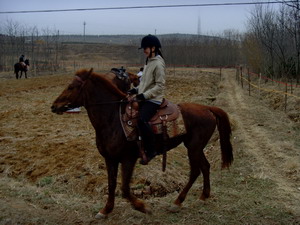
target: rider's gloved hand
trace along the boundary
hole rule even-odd
[[[137,95],[136,94],[136,99],[140,101],[142,101],[146,100],[144,94],[142,93]]]
[[[135,88],[133,88],[129,90],[128,89],[127,94],[132,95],[137,94],[137,89]]]

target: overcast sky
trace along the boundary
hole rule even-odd
[[[87,35],[92,34],[98,35],[117,34],[152,34],[181,33],[197,34],[200,27],[201,34],[214,34],[221,33],[227,29],[234,29],[243,32],[246,30],[246,23],[250,12],[255,5],[241,5],[239,6],[218,6],[196,7],[164,8],[109,10],[87,11],[39,13],[0,14],[0,20],[3,27],[3,22],[10,20],[23,24],[28,27],[35,27],[42,29],[59,30],[60,34],[83,34],[84,27],[83,23],[86,22],[85,30]],[[52,0],[0,0],[0,12],[13,11],[40,10],[63,9],[75,9],[92,8],[115,7],[166,5],[181,5],[215,3],[254,2],[251,0]]]

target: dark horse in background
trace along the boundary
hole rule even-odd
[[[30,64],[29,63],[29,59],[27,59],[23,62],[25,63],[20,62],[15,64],[14,67],[14,72],[16,76],[16,79],[20,79],[19,78],[21,79],[23,71],[25,73],[25,77],[27,80],[27,72],[29,68]],[[19,74],[20,70],[21,72],[20,77]]]
[[[108,198],[105,207],[98,212],[95,218],[106,218],[109,213],[113,210],[115,202],[115,191],[119,164],[121,164],[122,178],[122,196],[129,201],[134,209],[144,213],[151,213],[151,210],[140,200],[133,195],[130,190],[130,183],[135,165],[139,155],[139,149],[137,143],[133,141],[127,141],[122,128],[119,115],[119,111],[120,105],[125,104],[122,100],[126,99],[126,94],[120,90],[119,85],[112,79],[108,79],[106,74],[97,74],[90,70],[81,70],[77,72],[74,78],[64,91],[59,95],[52,105],[52,112],[60,114],[71,108],[82,106],[86,108],[90,120],[96,132],[96,144],[99,151],[105,160],[108,177]],[[188,192],[197,178],[202,172],[204,185],[200,199],[204,200],[210,196],[210,165],[203,151],[217,126],[219,132],[222,160],[222,168],[228,168],[231,164],[233,160],[232,146],[230,140],[231,132],[231,128],[228,116],[223,110],[217,107],[207,106],[191,103],[181,103],[177,106],[180,106],[187,133],[170,139],[165,142],[166,149],[171,150],[183,142],[187,150],[190,166],[190,173],[188,182],[174,202],[173,210],[179,210]]]

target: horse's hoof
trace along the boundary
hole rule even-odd
[[[98,212],[95,217],[95,219],[106,219],[108,216],[102,213]]]
[[[204,194],[202,193],[200,197],[200,200],[204,201],[211,196],[208,194]]]
[[[151,209],[146,207],[145,210],[145,214],[150,215],[152,215],[152,210]]]
[[[171,206],[171,208],[170,206],[168,210],[173,213],[176,213],[180,211],[181,210],[181,206],[175,204]]]

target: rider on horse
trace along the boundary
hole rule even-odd
[[[22,68],[26,68],[26,65],[24,61],[25,61],[25,57],[23,53],[19,58],[19,63],[24,67]]]
[[[28,71],[30,63],[29,64],[29,59],[25,59],[25,56],[22,54],[19,58],[19,62],[14,65],[14,71],[16,75],[16,79],[17,79],[21,78],[22,76],[22,72],[25,72],[25,76],[27,79],[27,75],[26,72]],[[21,71],[21,74],[19,78],[19,76],[19,71]]]
[[[163,101],[165,88],[165,63],[162,54],[160,50],[161,46],[159,39],[155,36],[151,35],[146,35],[142,40],[140,49],[143,49],[146,57],[146,64],[143,71],[143,76],[139,85],[137,88],[130,89],[128,92],[129,95],[137,94],[135,98],[139,103],[139,115],[138,126],[140,133],[142,139],[144,144],[147,160],[141,160],[140,163],[144,165],[148,164],[149,161],[156,156],[155,145],[155,137],[150,126],[148,122],[157,111]]]

